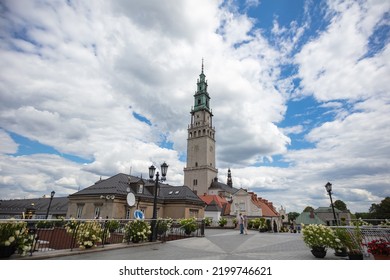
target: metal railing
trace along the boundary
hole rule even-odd
[[[367,245],[371,242],[375,240],[381,240],[381,239],[385,241],[390,242],[390,226],[357,226],[359,227],[353,226],[340,226],[331,228],[341,228],[346,230],[349,236],[353,243],[353,247],[361,253],[365,255],[365,256],[369,256]]]
[[[0,223],[17,222],[25,222],[28,230],[29,240],[31,240],[31,248],[28,253],[31,255],[35,252],[46,252],[56,250],[73,250],[81,247],[103,247],[112,244],[131,243],[124,241],[126,224],[135,220],[119,219],[51,219],[47,220],[33,219],[1,219]],[[187,235],[184,229],[180,224],[178,220],[171,220],[171,224],[167,231],[157,231],[157,240],[163,242],[192,237],[200,237],[204,236],[204,232],[205,226],[202,220],[196,221],[197,225],[197,229]],[[144,220],[150,225],[152,221],[151,219],[148,220]]]

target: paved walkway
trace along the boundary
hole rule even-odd
[[[28,258],[35,259],[75,260],[192,260],[205,260],[209,259],[218,260],[317,260],[311,253],[309,248],[304,244],[301,234],[285,233],[260,233],[256,231],[249,231],[248,235],[240,235],[237,230],[225,229],[206,229],[205,237],[197,237],[184,239],[162,243],[145,243],[128,246],[124,244],[107,245],[103,248],[97,248],[81,251],[77,249],[72,251],[68,250],[64,250],[40,253],[36,252],[33,256]],[[348,258],[342,258],[334,256],[334,250],[328,249],[325,259],[332,260],[345,260]]]

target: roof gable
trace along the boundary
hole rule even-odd
[[[314,213],[308,212],[303,212],[297,217],[296,222],[298,224],[306,224],[304,225],[313,224],[321,224],[325,225],[326,223],[321,219],[313,212]]]
[[[198,197],[208,205],[212,203],[212,202],[216,203],[220,208],[224,207],[222,206],[227,203],[227,200],[225,198],[218,195],[209,195],[205,194],[207,195],[201,195]]]

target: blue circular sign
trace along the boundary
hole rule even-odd
[[[140,210],[135,210],[134,215],[134,217],[135,219],[139,219],[143,220],[144,218],[144,213]]]

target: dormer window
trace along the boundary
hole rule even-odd
[[[137,187],[137,192],[138,194],[142,194],[143,192],[144,185],[143,184],[139,184]]]

